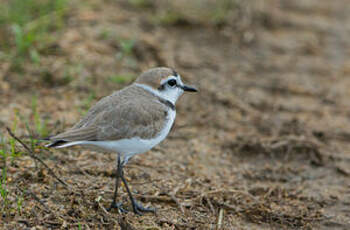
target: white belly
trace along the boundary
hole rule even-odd
[[[134,155],[146,152],[158,144],[165,139],[169,132],[174,122],[176,115],[176,111],[169,109],[166,123],[164,127],[161,131],[155,138],[149,139],[143,139],[136,137],[129,139],[122,139],[114,141],[81,141],[71,142],[58,147],[61,148],[76,145],[80,145],[88,147],[90,146],[94,149],[100,149],[105,150],[110,152],[110,151],[122,154],[126,160]]]

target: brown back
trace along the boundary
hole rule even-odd
[[[158,97],[147,91],[133,84],[121,90],[116,92],[109,96],[103,98],[94,106],[87,113],[80,121],[69,130],[50,138],[52,140],[74,141],[89,140],[95,141],[102,140],[116,140],[125,138],[138,137],[147,139],[155,137],[165,124],[168,108],[167,106],[160,102]],[[148,78],[146,73],[145,78]]]

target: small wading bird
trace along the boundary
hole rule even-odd
[[[197,92],[196,88],[184,84],[181,80],[180,75],[170,68],[161,67],[151,69],[141,74],[134,83],[119,91],[115,92],[111,95],[103,98],[93,106],[81,120],[70,129],[57,135],[46,138],[52,142],[45,147],[62,148],[78,145],[98,150],[113,152],[118,153],[117,164],[115,189],[113,199],[109,210],[116,208],[122,212],[126,212],[121,203],[116,202],[120,180],[124,183],[126,189],[132,204],[133,211],[137,214],[141,214],[141,212],[155,212],[154,208],[146,208],[136,202],[128,186],[123,173],[123,167],[133,155],[146,152],[164,140],[168,134],[174,122],[176,114],[175,103],[184,91],[193,92]]]

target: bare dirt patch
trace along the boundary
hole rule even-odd
[[[243,1],[223,1],[222,5],[211,5],[210,1],[197,2],[177,1],[169,6],[159,1],[129,1],[75,2],[67,15],[58,39],[41,53],[40,65],[25,60],[21,71],[13,71],[11,61],[0,63],[0,127],[5,141],[0,145],[14,154],[0,160],[0,166],[7,169],[7,177],[2,181],[8,192],[7,201],[2,200],[3,211],[0,223],[2,229],[32,228],[45,229],[285,229],[350,229],[350,156],[349,87],[349,31],[344,28],[350,21],[349,7],[346,1],[289,1],[267,0],[258,3]],[[136,216],[131,212],[124,214],[106,211],[113,194],[116,155],[91,152],[79,149],[50,150],[33,145],[34,151],[68,186],[61,185],[40,163],[34,161],[18,143],[14,144],[5,131],[6,126],[11,127],[15,133],[31,147],[30,136],[37,137],[46,132],[56,133],[69,127],[98,99],[130,83],[141,71],[154,66],[170,66],[175,68],[186,81],[197,85],[201,92],[197,95],[184,95],[177,105],[177,119],[174,129],[166,141],[148,153],[136,157],[126,166],[126,175],[135,195],[143,204],[156,207],[157,215]],[[121,201],[128,202],[125,190],[120,197]]]

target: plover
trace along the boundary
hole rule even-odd
[[[52,142],[45,147],[62,148],[78,145],[99,150],[113,152],[117,153],[117,163],[115,189],[112,203],[109,209],[117,208],[121,211],[125,211],[120,203],[116,203],[120,178],[124,184],[132,204],[133,211],[138,214],[149,211],[156,211],[152,208],[146,208],[135,201],[124,177],[123,168],[130,158],[137,154],[145,153],[166,138],[174,122],[176,114],[175,105],[178,98],[182,95],[184,91],[193,92],[197,92],[196,88],[184,84],[181,79],[180,75],[171,68],[160,67],[150,69],[139,76],[134,83],[108,96],[103,98],[93,106],[81,120],[70,129],[57,135],[52,136],[46,139]]]

